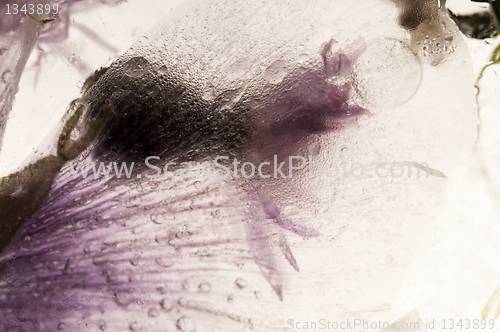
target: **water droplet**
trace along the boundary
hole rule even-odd
[[[176,327],[181,331],[186,332],[195,332],[195,328],[194,325],[189,318],[185,317],[182,317],[178,319],[176,323]]]
[[[65,324],[62,322],[60,322],[57,327],[58,330],[64,330],[65,328]]]
[[[211,212],[212,217],[217,218],[219,218],[221,214],[219,209],[215,209],[217,210]]]
[[[236,287],[240,289],[244,289],[248,284],[246,280],[239,278],[240,279],[236,279],[235,282]]]
[[[201,187],[201,182],[200,181],[196,181],[195,183],[194,181],[194,185],[196,189],[200,189]]]

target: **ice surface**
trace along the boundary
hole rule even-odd
[[[445,179],[439,176],[422,179],[339,178],[309,177],[308,171],[298,171],[292,179],[147,178],[153,171],[144,164],[148,156],[160,157],[151,162],[161,169],[169,162],[210,162],[219,155],[259,164],[263,161],[287,161],[289,156],[314,156],[315,162],[361,162],[367,169],[379,162],[427,162],[433,168],[449,176],[467,153],[475,137],[475,106],[470,61],[463,40],[443,10],[431,5],[425,7],[426,20],[401,26],[401,4],[383,1],[221,1],[187,1],[145,35],[106,70],[68,110],[55,158],[63,167],[55,170],[43,163],[35,166],[40,173],[56,177],[49,193],[22,192],[32,177],[22,173],[2,187],[2,204],[14,206],[3,218],[27,220],[4,249],[1,256],[0,313],[3,329],[34,330],[185,331],[276,331],[285,329],[287,319],[305,317],[346,319],[356,312],[366,312],[364,318],[395,320],[393,308],[408,265],[427,243],[444,198]],[[68,160],[74,163],[135,163],[134,177],[73,177]],[[18,212],[35,198],[46,199],[27,216]],[[446,53],[436,45],[440,37],[453,45]],[[434,53],[425,54],[426,39],[432,40]],[[171,174],[182,174],[186,169],[170,167]],[[450,101],[445,104],[435,102],[443,98]]]

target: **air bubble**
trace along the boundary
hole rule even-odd
[[[157,317],[159,316],[159,312],[158,309],[154,308],[150,308],[152,309],[149,309],[148,314],[149,317]]]
[[[156,259],[156,263],[160,266],[166,268],[173,266],[175,263],[172,259],[161,257],[160,257]]]
[[[166,298],[167,299],[163,299],[160,303],[161,307],[164,311],[169,312],[174,308],[175,304],[174,300]]]
[[[201,284],[200,284],[198,288],[199,292],[206,293],[210,292],[211,288],[210,284],[208,283],[203,283]]]
[[[137,321],[134,321],[130,323],[129,327],[130,331],[137,332],[141,332],[146,331],[145,327],[142,323]]]
[[[156,224],[160,225],[164,223],[165,221],[165,217],[162,215],[157,215],[153,214],[150,216],[150,220]]]
[[[136,255],[136,256],[133,257],[130,261],[131,265],[136,266],[138,266],[139,265],[140,257]]]
[[[183,289],[189,292],[195,292],[197,289],[196,285],[191,283],[187,280],[184,280],[182,283],[182,285]]]
[[[321,151],[321,143],[320,142],[313,144],[309,149],[309,154],[313,156],[319,155],[319,154]]]
[[[101,321],[98,322],[99,329],[102,331],[105,331],[106,329],[106,322],[101,320]]]
[[[236,287],[240,289],[244,289],[248,284],[246,280],[239,278],[240,279],[236,279],[235,282]]]
[[[303,53],[299,55],[297,59],[297,62],[301,64],[304,63],[310,59],[310,57],[307,53]]]
[[[368,45],[367,49],[358,59],[354,67],[356,68],[355,83],[360,100],[357,100],[360,106],[368,108],[372,111],[375,108],[393,108],[401,105],[407,102],[416,92],[420,85],[422,77],[422,67],[420,61],[408,47],[400,41],[393,39],[387,39],[383,38],[371,41]]]
[[[188,300],[186,298],[182,297],[178,300],[178,304],[182,307],[187,307],[188,305]]]
[[[144,75],[146,71],[149,64],[149,63],[145,58],[141,57],[134,57],[130,59],[123,65],[123,72],[128,76],[132,78],[139,78]]]
[[[287,62],[286,62],[282,60],[277,60],[266,69],[264,73],[264,79],[270,83],[273,84],[277,84],[281,83],[287,74]]]
[[[195,332],[195,328],[194,325],[189,318],[185,317],[182,317],[178,319],[176,323],[176,327],[181,331],[186,332]]]
[[[168,71],[167,67],[165,66],[163,66],[158,69],[158,74],[163,75],[167,73]]]
[[[10,70],[5,70],[1,77],[1,81],[5,83],[9,83],[13,81],[14,76]]]

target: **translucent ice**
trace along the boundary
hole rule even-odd
[[[474,99],[469,59],[463,41],[443,9],[428,1],[423,21],[412,17],[404,3],[378,0],[353,1],[244,1],[208,0],[188,1],[152,29],[115,62],[86,83],[83,96],[70,105],[59,136],[57,155],[43,160],[0,182],[1,228],[11,232],[2,239],[0,298],[0,329],[53,331],[62,326],[65,330],[156,331],[210,331],[282,331],[290,317],[314,317],[316,312],[341,319],[361,310],[374,319],[390,314],[406,267],[428,238],[434,217],[442,201],[445,178],[432,176],[424,179],[362,177],[358,179],[311,177],[306,168],[286,178],[151,177],[157,172],[144,161],[154,155],[150,163],[173,176],[189,172],[183,162],[203,174],[217,155],[254,163],[287,161],[290,156],[313,156],[316,163],[362,162],[367,169],[379,162],[408,161],[427,162],[433,168],[448,175],[467,152],[475,134]],[[76,163],[86,164],[135,163],[132,177],[73,176]],[[454,52],[441,52],[430,60],[417,45],[422,31],[453,36]]]

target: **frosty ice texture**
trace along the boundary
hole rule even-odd
[[[428,237],[434,215],[440,206],[445,182],[441,177],[418,182],[363,178],[352,182],[343,178],[332,184],[320,178],[310,179],[307,173],[290,180],[222,180],[122,178],[73,178],[69,167],[62,166],[43,202],[6,247],[1,256],[0,315],[4,329],[53,331],[57,329],[129,331],[282,330],[287,318],[319,312],[341,318],[361,308],[377,317],[382,299],[393,304],[404,269],[396,269],[379,258],[389,252],[396,261],[408,263]],[[425,162],[448,175],[462,158],[475,136],[473,90],[464,85],[470,78],[468,56],[454,26],[435,5],[431,21],[407,30],[399,26],[400,11],[391,2],[368,0],[354,4],[346,1],[187,1],[141,39],[97,79],[73,105],[58,145],[58,162],[74,158],[73,162],[137,162],[151,155],[161,156],[159,167],[169,161],[203,162],[223,153],[248,161],[264,160],[276,154],[284,161],[291,155],[313,155],[320,161],[345,159],[367,163],[404,160]],[[455,43],[454,51],[426,61],[426,55],[411,51],[422,31],[439,32],[432,25],[436,20]],[[8,199],[23,198],[22,188],[12,188]],[[372,62],[362,55],[370,54],[378,60]],[[393,86],[385,70],[392,70]],[[449,100],[446,105],[436,102],[442,98]]]

